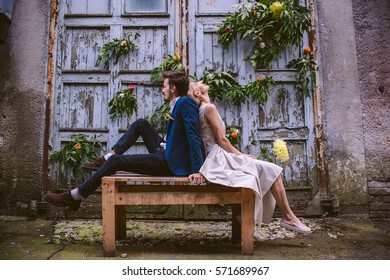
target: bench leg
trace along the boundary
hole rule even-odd
[[[116,247],[115,240],[116,242],[115,235],[116,237],[115,230],[115,182],[107,180],[102,181],[102,214],[103,234],[102,238],[103,244],[103,253],[105,257],[112,257],[116,256]]]
[[[246,188],[242,188],[241,199],[241,253],[244,255],[254,255],[254,225],[255,227],[254,220],[254,201],[255,197],[254,192],[250,189]]]
[[[239,204],[233,204],[231,205],[232,211],[232,241],[233,243],[237,243],[240,242],[241,238],[241,205]]]
[[[115,209],[116,213],[115,215],[116,219],[116,239],[122,239],[126,238],[126,210],[124,205],[117,205]]]

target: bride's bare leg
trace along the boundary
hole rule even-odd
[[[292,221],[296,219],[297,218],[290,208],[286,193],[281,176],[279,176],[271,187],[271,192],[275,199],[277,204],[279,207],[282,213],[283,219],[288,221]]]
[[[271,187],[271,192],[275,199],[277,204],[282,212],[282,217],[281,226],[285,227],[298,232],[304,233],[308,233],[311,231],[310,228],[303,224],[295,215],[291,209],[288,201],[286,193],[281,176],[279,176]]]

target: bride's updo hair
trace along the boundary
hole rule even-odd
[[[200,82],[191,82],[189,85],[189,89],[187,93],[188,96],[195,100],[195,101],[198,105],[200,104],[200,100],[194,96],[194,92],[196,91],[200,91],[202,95],[206,93],[208,93],[209,87],[209,86],[204,84]]]

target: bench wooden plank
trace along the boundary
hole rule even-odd
[[[110,257],[114,257],[116,254],[116,247],[115,242],[116,232],[115,234],[116,227],[115,204],[115,182],[111,180],[104,180],[102,183],[102,210],[103,232],[103,236],[102,240],[103,244],[104,256]]]
[[[192,192],[196,193],[221,192],[229,193],[240,192],[240,188],[227,187],[225,186],[212,184],[195,186],[197,185],[167,185],[163,184],[149,185],[127,185],[122,182],[117,182],[118,192],[128,192],[135,193],[139,192],[143,193],[152,192],[156,192],[156,190],[159,192],[186,192],[190,193]]]
[[[254,202],[255,196],[252,190],[245,188],[236,188],[213,184],[195,185],[189,185],[187,177],[162,177],[148,176],[137,174],[125,174],[121,173],[114,176],[106,176],[102,178],[102,199],[103,233],[103,246],[104,256],[111,257],[116,255],[116,247],[115,240],[126,237],[126,220],[125,205],[170,205],[215,204],[232,204],[233,215],[232,224],[232,236],[233,240],[241,240],[241,253],[247,255],[252,255],[254,252],[254,242],[253,238],[254,224]],[[151,185],[135,185],[139,183],[148,183]]]
[[[192,192],[194,193],[178,192],[169,193],[165,192],[149,192],[147,193],[118,193],[115,198],[115,204],[118,205],[181,205],[204,204],[225,204],[240,203],[241,199],[241,194],[237,192],[235,193],[200,193]]]
[[[254,255],[254,194],[252,190],[247,188],[242,188],[241,209],[241,253],[245,255]]]
[[[118,182],[166,182],[185,183],[189,184],[188,177],[180,177],[152,176],[139,175],[135,176],[131,175],[132,176],[126,176],[120,175],[122,176],[117,175],[119,176],[105,176],[108,178],[115,178],[115,181]]]

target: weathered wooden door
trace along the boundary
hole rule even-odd
[[[265,105],[259,105],[255,102],[248,101],[245,105],[239,107],[229,104],[219,104],[217,108],[228,126],[236,126],[242,128],[242,140],[241,147],[244,152],[249,152],[254,155],[260,155],[260,147],[272,147],[272,142],[278,138],[284,139],[289,147],[290,159],[287,163],[283,164],[284,170],[284,181],[292,208],[298,212],[302,212],[317,191],[314,136],[314,123],[312,99],[304,96],[294,89],[296,71],[287,69],[286,65],[290,60],[300,57],[304,46],[308,46],[308,39],[306,35],[302,41],[302,47],[292,47],[279,52],[278,59],[273,62],[271,70],[261,69],[254,69],[250,63],[245,61],[245,57],[249,55],[252,47],[249,41],[236,40],[230,47],[228,51],[224,51],[222,47],[218,42],[218,37],[216,33],[217,25],[223,20],[226,13],[237,11],[232,6],[245,1],[233,0],[214,0],[212,1],[189,1],[189,65],[190,73],[196,73],[198,77],[202,76],[205,68],[213,69],[218,72],[223,71],[231,71],[237,74],[239,83],[245,85],[259,77],[263,78],[267,75],[271,75],[276,83]],[[284,98],[277,97],[281,89],[284,93]],[[306,1],[302,0],[301,5],[307,5]]]
[[[189,67],[189,72],[200,77],[206,67],[218,71],[232,71],[237,73],[239,83],[245,84],[265,73],[260,69],[255,69],[244,60],[250,50],[248,43],[237,40],[227,52],[223,51],[216,34],[217,25],[239,0],[185,0],[68,0],[60,1],[58,42],[56,60],[56,82],[53,101],[52,133],[51,142],[52,150],[58,150],[64,142],[69,141],[72,135],[81,133],[91,137],[95,135],[104,145],[103,152],[109,151],[111,147],[133,121],[140,117],[147,117],[163,103],[160,91],[161,85],[150,82],[151,70],[161,64],[163,58],[176,53],[183,55],[183,64]],[[292,205],[297,210],[303,210],[315,191],[315,161],[312,100],[295,93],[293,86],[295,72],[285,68],[289,60],[300,56],[300,48],[290,48],[281,53],[268,75],[272,75],[277,83],[266,105],[260,106],[248,101],[245,106],[237,107],[230,104],[219,104],[220,112],[227,124],[242,127],[242,149],[253,154],[259,154],[261,145],[270,145],[275,138],[284,138],[289,144],[291,159],[285,166],[284,179]],[[130,32],[142,35],[135,41],[140,50],[125,55],[116,66],[111,61],[109,70],[103,70],[103,65],[95,66],[96,59],[104,44],[115,38],[121,38]],[[116,92],[131,84],[137,85],[135,92],[139,108],[138,113],[130,117],[124,117],[117,121],[110,120],[108,113],[108,103]],[[189,209],[168,209],[162,210],[151,209],[150,213],[157,211],[161,217],[198,217]],[[144,153],[146,150],[140,141],[127,152],[131,153]],[[282,101],[278,100],[278,88],[283,88],[286,93]],[[64,183],[57,180],[58,174],[53,170],[52,177],[54,182]],[[257,145],[249,145],[254,140]]]

